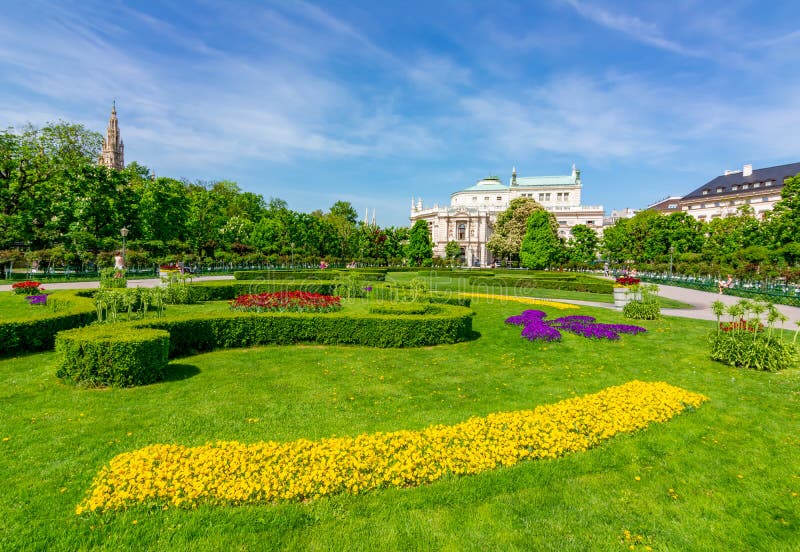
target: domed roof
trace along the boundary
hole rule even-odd
[[[475,192],[482,191],[486,192],[491,191],[506,191],[509,187],[503,184],[499,177],[495,176],[490,176],[479,181],[474,185],[461,191],[464,192]]]

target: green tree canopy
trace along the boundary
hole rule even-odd
[[[409,232],[408,244],[406,248],[406,256],[411,264],[417,266],[422,266],[425,261],[431,261],[433,256],[433,245],[428,228],[428,224],[423,220],[417,220]]]
[[[558,260],[561,251],[561,242],[558,237],[558,223],[552,214],[543,210],[535,210],[528,219],[526,233],[522,242],[519,254],[521,263],[524,267],[538,270],[550,267]]]
[[[543,207],[532,199],[528,198],[514,198],[506,210],[499,214],[492,233],[487,243],[487,247],[493,254],[495,258],[518,258],[522,242],[527,230],[527,221],[532,213],[538,211],[545,211]]]

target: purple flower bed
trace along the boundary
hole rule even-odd
[[[25,299],[31,305],[46,305],[47,301],[47,294],[41,294],[35,295],[26,296]]]
[[[590,338],[617,340],[620,334],[634,334],[645,332],[645,328],[631,325],[598,323],[594,317],[588,316],[567,316],[545,321],[546,313],[538,310],[527,310],[518,315],[510,317],[504,322],[511,324],[524,326],[521,336],[531,341],[541,340],[546,341],[555,341],[561,339],[561,334],[559,330],[566,331],[585,337]]]

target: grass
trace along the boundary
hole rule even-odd
[[[47,318],[54,315],[52,308],[50,308],[53,299],[62,301],[62,310],[58,312],[63,312],[63,307],[71,303],[71,296],[70,292],[56,291],[52,293],[48,291],[48,305],[30,305],[25,299],[25,295],[18,295],[8,292],[0,292],[0,320],[21,319],[36,319]]]
[[[773,374],[742,371],[709,361],[705,338],[713,323],[670,318],[643,323],[648,333],[603,343],[566,334],[562,342],[542,345],[520,339],[520,328],[503,325],[503,319],[526,308],[518,303],[477,300],[474,327],[482,336],[472,342],[419,349],[382,350],[359,347],[293,346],[220,351],[172,361],[166,382],[133,389],[90,390],[64,386],[54,375],[52,352],[0,359],[0,472],[4,489],[0,496],[0,549],[29,550],[135,549],[140,550],[228,549],[392,550],[461,549],[620,550],[650,546],[655,550],[796,550],[800,545],[800,369]],[[244,441],[310,439],[449,424],[493,412],[525,409],[633,380],[662,380],[711,397],[700,409],[637,434],[617,437],[598,448],[552,461],[536,461],[471,477],[451,478],[425,487],[379,491],[360,496],[341,495],[307,503],[288,503],[223,509],[205,506],[189,511],[139,508],[100,515],[74,516],[74,509],[101,466],[116,454],[161,441],[196,445],[220,439]],[[585,307],[567,314],[590,314],[605,322],[625,322],[618,312]],[[554,316],[567,313],[543,308]]]

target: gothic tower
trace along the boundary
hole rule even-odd
[[[112,109],[107,131],[107,136],[104,140],[101,154],[98,162],[107,167],[115,169],[124,169],[124,144],[120,137],[117,116],[114,102],[112,105]]]

